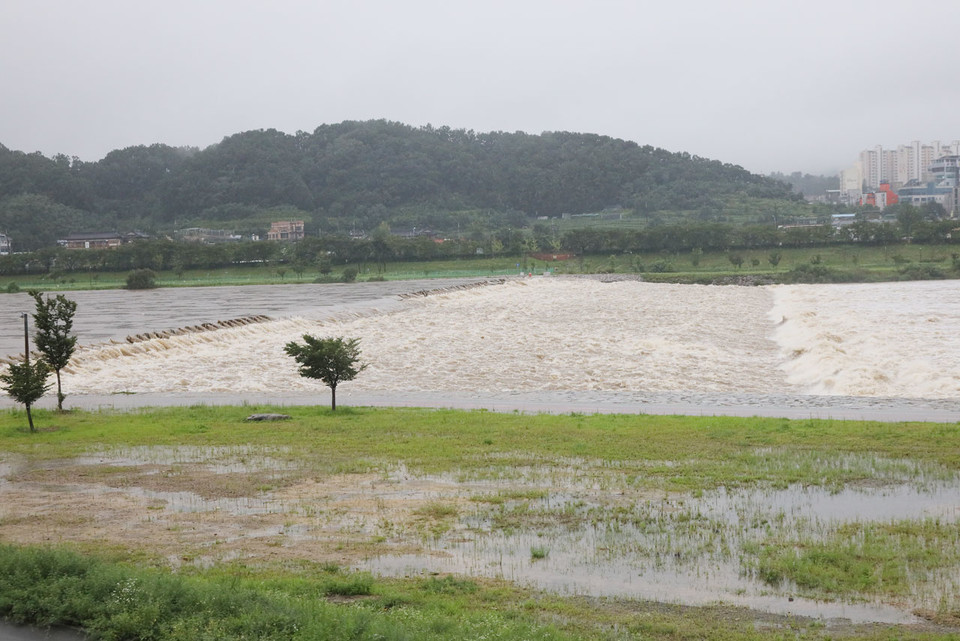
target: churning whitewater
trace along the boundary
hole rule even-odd
[[[351,390],[398,392],[678,391],[719,394],[812,394],[945,399],[960,398],[960,281],[838,285],[746,287],[657,284],[634,281],[602,282],[592,279],[547,277],[513,280],[497,285],[386,302],[356,310],[310,314],[206,332],[185,334],[133,343],[92,345],[78,351],[65,378],[68,394],[157,393],[307,393],[318,390],[318,382],[301,378],[282,346],[305,335],[358,337],[368,369],[349,385]]]

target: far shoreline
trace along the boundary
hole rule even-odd
[[[755,248],[735,252],[715,251],[692,253],[685,251],[653,250],[636,253],[593,254],[545,260],[528,255],[506,255],[427,261],[392,261],[379,266],[368,263],[341,263],[328,273],[320,273],[314,268],[295,273],[289,263],[276,262],[260,265],[234,264],[206,269],[160,270],[156,272],[156,288],[356,283],[417,280],[490,279],[545,275],[631,278],[656,283],[748,286],[782,284],[869,283],[920,280],[960,280],[960,261],[954,244],[899,243],[888,245],[843,245]],[[0,293],[13,293],[36,289],[49,292],[86,291],[125,289],[128,271],[77,272],[37,274],[0,274]]]

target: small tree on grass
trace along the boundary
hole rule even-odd
[[[49,387],[47,381],[50,371],[49,366],[42,360],[38,360],[31,364],[28,360],[23,363],[9,365],[9,371],[5,374],[0,374],[0,381],[7,394],[17,402],[24,405],[26,410],[30,431],[35,432],[31,411],[31,406],[42,397]]]
[[[56,375],[57,391],[57,410],[62,411],[65,396],[62,392],[61,377],[60,372],[68,363],[75,349],[77,340],[76,336],[71,336],[72,324],[77,304],[62,295],[44,299],[40,291],[31,291],[30,295],[36,300],[36,310],[33,316],[36,328],[35,341],[37,348]]]
[[[322,380],[331,390],[331,410],[336,411],[336,389],[341,382],[353,380],[368,365],[359,361],[360,351],[358,347],[359,339],[329,338],[320,338],[309,335],[303,335],[304,345],[292,341],[285,345],[285,352],[300,364],[299,371],[301,376]]]

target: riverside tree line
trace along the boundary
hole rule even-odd
[[[387,261],[420,261],[543,254],[603,255],[662,251],[674,253],[683,252],[816,247],[839,244],[898,245],[907,239],[924,244],[960,244],[960,222],[941,218],[941,210],[899,204],[890,209],[895,222],[872,222],[863,217],[839,229],[828,223],[810,226],[782,228],[772,225],[736,225],[720,223],[695,223],[657,226],[639,229],[611,228],[580,228],[559,233],[548,223],[538,223],[527,229],[503,229],[487,234],[440,239],[425,236],[405,237],[392,234],[384,223],[363,239],[331,234],[290,243],[264,241],[209,245],[161,239],[137,241],[115,249],[89,250],[44,249],[33,252],[0,256],[0,274],[9,276],[93,272],[119,272],[145,269],[176,272],[267,263],[281,265],[298,275],[319,270],[322,275],[336,265],[363,264],[383,265]]]

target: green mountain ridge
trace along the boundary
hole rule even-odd
[[[787,183],[751,173],[739,166],[595,134],[549,132],[538,134],[477,131],[428,126],[417,128],[394,122],[378,120],[322,125],[310,133],[288,134],[271,129],[240,132],[204,149],[176,148],[161,144],[116,149],[94,163],[59,155],[49,158],[0,147],[0,231],[11,236],[18,252],[54,245],[58,237],[75,232],[122,230],[168,231],[189,226],[220,226],[241,232],[263,231],[271,220],[300,217],[307,221],[308,233],[321,229],[344,233],[352,229],[368,231],[384,221],[394,226],[442,229],[521,227],[537,217],[594,212],[617,206],[648,216],[660,212],[696,211],[701,220],[712,220],[729,201],[802,201]]]

